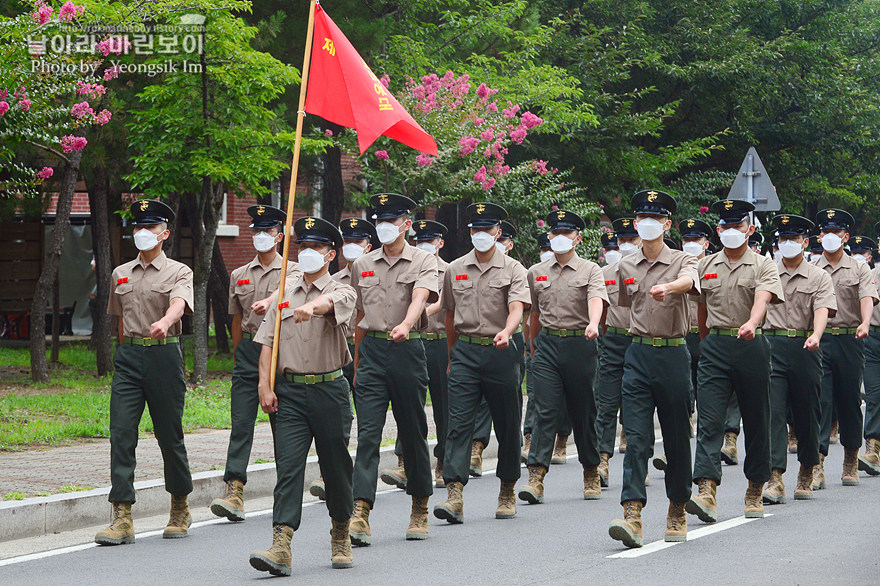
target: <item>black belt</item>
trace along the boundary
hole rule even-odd
[[[649,337],[633,336],[632,339],[633,343],[658,347],[677,347],[686,344],[685,338],[673,338]]]
[[[320,374],[303,374],[289,373],[285,372],[283,375],[285,379],[293,383],[306,384],[315,384],[323,382],[330,382],[344,375],[342,369],[337,370],[332,372]]]
[[[175,336],[159,339],[147,338],[123,337],[123,343],[148,347],[171,344],[177,344],[179,341],[179,337]]]

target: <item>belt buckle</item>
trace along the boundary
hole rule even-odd
[[[317,380],[316,379],[316,375],[312,374],[310,375],[304,375],[305,383],[306,384],[316,384]]]
[[[562,329],[560,330],[559,331],[559,336],[562,337],[568,337],[569,333],[568,334],[569,330],[567,329]]]
[[[147,347],[153,346],[152,345],[152,338],[148,337],[144,337],[146,338],[142,338],[142,346]]]
[[[789,338],[793,338],[797,336],[797,330],[793,329],[788,329],[787,331],[787,335]]]
[[[492,345],[494,339],[486,337],[482,337],[484,338],[480,338],[480,344],[484,346],[487,346]]]
[[[840,335],[840,328],[838,327],[832,327],[831,330],[831,334],[834,335]]]
[[[651,338],[652,344],[650,344],[654,347],[658,347],[662,346],[662,338],[658,337]]]

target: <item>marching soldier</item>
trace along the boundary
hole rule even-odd
[[[654,440],[654,413],[656,408],[661,427],[667,463],[665,477],[667,497],[669,501],[665,542],[685,541],[687,534],[685,506],[691,495],[691,464],[689,412],[690,380],[689,358],[685,338],[689,328],[687,293],[700,293],[696,257],[671,248],[664,242],[663,233],[673,225],[668,217],[676,211],[676,201],[664,192],[652,190],[637,193],[632,199],[635,223],[642,245],[637,253],[620,261],[617,272],[619,305],[631,308],[630,333],[633,339],[625,358],[622,394],[622,415],[628,434],[628,448],[625,456],[621,503],[624,509],[624,518],[611,521],[608,535],[628,547],[641,547],[643,543],[641,512],[647,500],[644,481]]]
[[[776,262],[785,296],[785,303],[771,306],[768,310],[765,333],[769,338],[771,353],[770,417],[771,449],[771,477],[762,495],[765,504],[781,504],[786,502],[785,489],[782,477],[787,467],[787,450],[786,423],[790,406],[798,442],[798,458],[800,465],[794,497],[798,500],[812,499],[812,474],[814,466],[819,463],[819,445],[818,441],[820,384],[822,376],[821,355],[817,352],[829,315],[837,311],[834,289],[830,276],[824,271],[808,263],[803,254],[806,243],[806,235],[815,225],[808,219],[792,215],[780,215],[773,218],[773,224],[778,232],[781,260]]]
[[[864,365],[864,340],[868,335],[873,308],[878,302],[877,292],[870,269],[866,263],[860,263],[844,253],[843,246],[849,239],[849,231],[855,221],[848,212],[836,208],[819,211],[816,218],[824,254],[812,263],[829,273],[834,284],[837,302],[837,314],[829,320],[825,333],[830,334],[822,348],[823,376],[821,386],[820,464],[814,469],[813,490],[825,488],[824,458],[828,454],[833,416],[832,406],[836,405],[839,419],[840,441],[844,448],[845,454],[841,479],[844,486],[859,485],[858,464],[858,451],[862,444],[863,421],[860,392]]]
[[[500,254],[494,244],[500,234],[500,223],[508,215],[501,206],[482,202],[469,205],[467,211],[474,250],[449,264],[445,275],[441,303],[447,311],[446,326],[450,351],[449,386],[449,417],[444,466],[444,476],[449,498],[434,507],[434,515],[451,523],[463,523],[462,489],[469,479],[469,458],[477,409],[483,397],[488,401],[499,445],[497,475],[501,481],[496,518],[511,518],[516,514],[515,483],[520,476],[520,447],[521,395],[519,373],[511,365],[516,363],[523,348],[517,348],[511,337],[521,324],[524,309],[530,304],[525,268],[510,257]]]
[[[352,416],[348,385],[341,368],[352,359],[345,342],[356,295],[351,287],[331,278],[328,268],[342,242],[342,237],[336,226],[320,218],[306,217],[296,221],[294,229],[300,249],[298,259],[303,274],[286,283],[283,299],[268,310],[254,340],[262,346],[259,362],[259,395],[262,411],[276,414],[277,452],[277,479],[274,493],[272,546],[267,551],[255,551],[250,556],[251,567],[275,575],[291,575],[291,540],[301,521],[305,465],[314,438],[322,475],[326,482],[326,501],[331,520],[331,561],[333,569],[352,567],[353,559],[348,531],[352,505],[352,462],[348,452],[346,428],[350,429]],[[277,311],[281,319],[275,388],[270,387],[271,358]]]
[[[869,334],[865,342],[865,355],[864,384],[866,400],[864,429],[865,445],[865,453],[858,456],[858,468],[872,476],[880,474],[880,305],[873,309]],[[880,276],[880,262],[872,272],[872,277],[875,284]],[[880,222],[874,226],[875,233],[880,237]]]
[[[747,238],[754,230],[749,215],[755,205],[745,201],[725,200],[716,202],[711,208],[720,215],[718,231],[724,250],[705,258],[699,264],[700,290],[698,310],[702,340],[698,377],[697,400],[699,411],[696,452],[693,475],[700,493],[690,498],[685,509],[705,522],[717,521],[716,488],[721,480],[721,459],[720,454],[726,409],[733,391],[741,408],[745,435],[746,454],[744,473],[749,482],[745,497],[745,514],[747,518],[763,517],[762,493],[764,484],[770,476],[769,405],[770,358],[768,343],[760,328],[769,304],[784,302],[784,296],[776,265],[769,258],[758,255],[748,247]]]
[[[554,259],[533,266],[527,274],[531,294],[530,329],[533,338],[540,336],[541,340],[533,357],[534,395],[536,416],[528,461],[529,481],[519,490],[519,498],[531,504],[544,502],[544,479],[550,465],[556,431],[566,410],[573,427],[579,460],[583,467],[583,496],[586,501],[601,498],[601,484],[598,472],[599,456],[596,431],[596,406],[593,386],[597,365],[597,347],[595,341],[604,308],[608,301],[601,269],[593,262],[579,257],[574,248],[581,240],[580,232],[587,226],[582,218],[571,211],[555,210],[548,214],[545,221],[550,228],[550,243],[555,254]]]
[[[244,486],[247,481],[247,467],[253,442],[255,420],[259,406],[258,390],[260,345],[253,341],[265,313],[274,302],[279,284],[282,259],[276,248],[283,237],[282,226],[287,214],[273,206],[253,205],[247,210],[252,219],[253,242],[258,254],[251,262],[232,271],[230,278],[229,311],[233,318],[231,331],[235,357],[231,388],[231,428],[224,477],[227,492],[223,498],[214,499],[210,507],[215,515],[234,521],[243,521],[245,517],[243,494]],[[287,278],[294,282],[301,274],[297,263],[288,261]],[[275,416],[271,413],[270,420],[274,436]]]
[[[405,196],[385,193],[371,196],[370,203],[375,211],[377,237],[383,246],[356,260],[352,267],[352,285],[357,292],[356,369],[355,403],[357,407],[358,442],[354,473],[355,508],[350,530],[354,545],[367,546],[372,542],[368,515],[374,505],[377,485],[379,450],[389,402],[396,422],[406,470],[406,491],[412,498],[412,509],[406,540],[419,540],[428,538],[428,499],[433,490],[425,410],[428,376],[425,352],[421,331],[427,326],[426,305],[438,299],[437,261],[434,256],[407,243],[405,237],[412,224],[411,213],[417,204]]]
[[[870,264],[872,259],[872,252],[876,245],[873,240],[865,236],[856,236],[849,241],[850,247],[851,257],[858,262],[864,264]]]
[[[135,540],[131,509],[135,500],[134,477],[138,427],[146,404],[149,409],[164,463],[166,489],[171,495],[170,519],[163,533],[164,538],[186,538],[191,521],[187,498],[193,487],[184,441],[182,422],[186,388],[183,360],[179,344],[181,329],[180,320],[184,313],[193,313],[192,270],[182,263],[167,258],[162,249],[163,243],[171,235],[167,225],[174,220],[174,211],[164,203],[153,200],[139,200],[130,206],[134,227],[134,243],[140,252],[137,258],[116,268],[111,276],[115,284],[110,294],[108,313],[118,316],[119,345],[115,354],[110,406],[111,488],[108,499],[112,504],[113,520],[108,528],[96,534],[94,542],[104,545],[132,544]]]

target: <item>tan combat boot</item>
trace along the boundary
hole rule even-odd
[[[531,433],[527,433],[523,435],[523,444],[521,452],[521,462],[523,465],[527,465],[531,442]]]
[[[650,486],[651,482],[650,479],[649,470],[647,470],[646,472],[645,483],[645,487]]]
[[[686,504],[685,508],[688,513],[698,516],[699,519],[707,523],[713,523],[717,521],[717,504],[716,497],[717,483],[711,479],[705,478],[701,478],[697,480],[698,488],[698,493],[696,496],[692,495],[690,499]]]
[[[188,536],[188,529],[192,523],[192,519],[189,509],[186,495],[180,496],[171,495],[171,502],[170,519],[163,532],[163,538],[169,539],[174,538],[182,538]]]
[[[782,504],[786,503],[785,488],[782,478],[782,470],[778,469],[773,469],[771,473],[771,477],[762,493],[763,504]]]
[[[397,469],[383,469],[380,474],[380,479],[385,483],[401,489],[405,489],[407,484],[407,478],[404,465],[404,460],[402,456],[398,456],[398,465]]]
[[[597,468],[597,472],[600,479],[601,487],[609,487],[609,470],[611,454],[603,452],[600,455],[600,462]]]
[[[602,495],[601,488],[601,483],[598,472],[597,467],[590,467],[584,466],[583,471],[584,485],[583,496],[584,500],[596,500],[600,499]]]
[[[764,514],[764,510],[762,498],[764,483],[750,480],[744,499],[744,516],[747,518],[763,518]]]
[[[801,463],[797,480],[797,484],[794,493],[794,500],[811,500],[813,497],[812,483],[814,466],[805,466]]]
[[[447,501],[435,505],[433,511],[435,518],[446,520],[452,524],[459,524],[463,522],[463,499],[462,495],[463,487],[462,483],[454,481],[447,483]]]
[[[567,445],[568,435],[557,435],[553,453],[551,459],[551,465],[564,465],[567,461]]]
[[[859,486],[858,461],[858,449],[845,449],[845,453],[843,465],[843,470],[841,479],[843,486]]]
[[[97,533],[95,537],[95,543],[103,545],[117,545],[134,543],[135,539],[131,509],[132,503],[126,502],[113,502],[112,505],[112,521],[108,528]]]
[[[738,465],[737,441],[738,435],[736,432],[725,432],[724,437],[724,442],[720,452],[721,458],[723,462],[729,465]]]
[[[443,476],[443,465],[444,463],[442,458],[438,458],[436,462],[435,469],[435,488],[445,488],[446,485]]]
[[[290,526],[280,525],[273,525],[273,541],[271,547],[265,551],[255,551],[251,553],[249,560],[252,567],[259,571],[266,571],[275,576],[291,576],[291,561],[292,557],[290,545],[294,531]]]
[[[496,510],[496,519],[509,519],[515,517],[516,513],[515,481],[503,481],[502,479],[498,499],[498,506]]]
[[[226,495],[222,498],[214,499],[210,505],[210,509],[213,514],[219,517],[224,517],[231,521],[236,522],[245,521],[245,515],[243,497],[244,484],[238,480],[232,480],[226,483]]]
[[[839,440],[839,420],[833,420],[831,426],[829,442],[831,444],[837,444]]]
[[[641,512],[643,505],[640,501],[629,500],[622,503],[624,510],[624,519],[616,519],[612,521],[609,527],[609,536],[613,539],[620,541],[628,548],[635,548],[642,547],[643,543]]]
[[[663,454],[658,454],[653,457],[652,462],[654,468],[660,471],[665,471],[667,467],[668,463],[666,456]]]
[[[797,452],[797,438],[794,429],[794,427],[790,425],[788,428],[788,449],[789,453],[796,454]]]
[[[529,468],[529,478],[528,483],[522,486],[519,491],[518,495],[520,499],[530,504],[540,504],[544,502],[544,488],[543,481],[547,473],[547,468],[539,465]]]
[[[349,530],[350,528],[350,518],[343,521],[332,520],[331,532],[331,564],[333,569],[341,569],[353,567],[353,560],[352,547]]]
[[[665,542],[682,542],[687,540],[687,524],[685,512],[685,507],[686,503],[675,503],[670,500],[667,517],[667,527],[664,539]]]
[[[325,483],[324,485],[323,477],[319,475],[319,479],[315,480],[310,484],[309,491],[311,495],[316,497],[323,501],[326,500]]]
[[[472,449],[469,472],[472,477],[479,478],[482,476],[482,454],[485,446],[480,440],[475,440],[472,445]]]
[[[814,466],[812,483],[811,487],[813,491],[825,489],[826,487],[826,481],[824,469],[824,462],[825,456],[820,453],[820,463]]]
[[[619,438],[619,444],[618,451],[622,454],[626,452],[627,446],[627,441],[626,437],[625,430],[622,425]]]
[[[358,499],[354,503],[354,507],[349,526],[349,532],[352,543],[357,546],[369,546],[371,543],[371,534],[369,522],[369,516],[371,507],[366,501]]]
[[[420,497],[412,496],[412,504],[410,522],[409,526],[406,531],[406,540],[423,540],[428,538],[428,497]]]
[[[866,440],[865,453],[858,456],[858,470],[864,471],[873,476],[880,475],[880,441],[873,439]]]

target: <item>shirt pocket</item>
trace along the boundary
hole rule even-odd
[[[234,294],[238,299],[242,307],[248,310],[250,306],[255,300],[253,299],[255,292],[255,285],[251,284],[243,284],[239,285],[237,283],[234,289]]]
[[[134,310],[134,294],[132,294],[133,286],[130,282],[117,284],[114,289],[114,295],[117,295],[119,306],[124,313]]]
[[[488,307],[507,307],[508,303],[508,294],[510,283],[509,279],[498,278],[489,280],[486,289],[484,293],[487,298]]]
[[[364,308],[376,304],[381,304],[383,295],[379,277],[375,276],[367,276],[358,280],[357,286],[358,292],[362,300],[362,304]]]
[[[583,277],[575,277],[568,282],[568,299],[570,302],[586,306],[588,300],[590,280],[588,276]]]
[[[839,280],[836,284],[836,292],[839,298],[845,302],[850,303],[858,303],[859,298],[860,282],[857,276],[851,275],[846,275]]]
[[[289,304],[289,306],[281,310],[281,325],[279,335],[279,340],[288,341],[294,338],[297,333],[297,329],[304,325],[302,324],[296,324],[293,317],[295,307]],[[274,333],[274,323],[272,323],[272,330]]]
[[[162,283],[153,283],[150,288],[151,292],[151,297],[154,299],[158,298],[161,303],[161,310],[164,312],[169,305],[171,292],[174,286],[174,282],[166,282]]]
[[[405,307],[408,307],[412,300],[412,292],[417,275],[410,273],[399,274],[397,278],[397,285],[395,288],[396,300]]]

